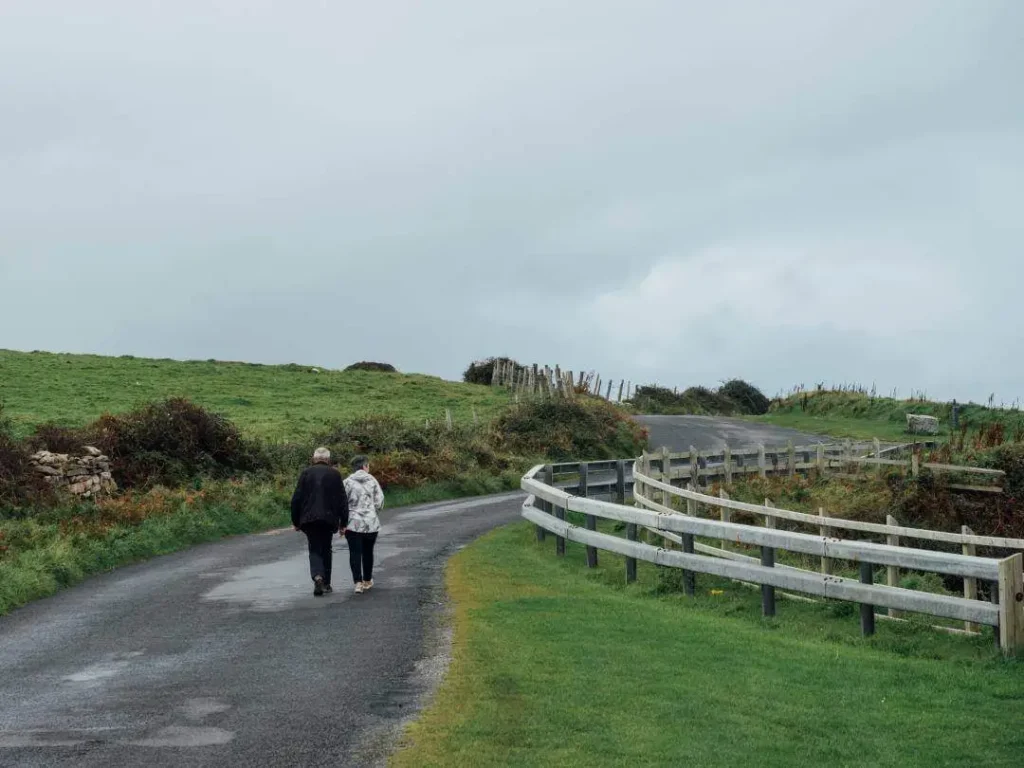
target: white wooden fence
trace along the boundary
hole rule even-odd
[[[785,446],[767,447],[763,445],[702,451],[692,447],[687,452],[671,452],[666,448],[653,452],[645,452],[638,461],[647,473],[654,467],[660,472],[660,479],[689,482],[694,486],[718,481],[728,484],[747,475],[772,476],[797,474],[813,470],[849,473],[872,467],[879,474],[884,467],[900,468],[916,478],[923,471],[959,475],[972,478],[969,483],[953,483],[949,487],[959,490],[993,493],[1000,493],[1005,473],[1000,470],[920,461],[920,450],[935,446],[933,442],[886,445],[876,439],[868,442],[847,441],[796,446],[791,441]],[[891,458],[898,453],[907,453],[906,458]]]
[[[588,566],[596,567],[598,550],[613,552],[626,557],[626,579],[635,580],[638,560],[683,569],[685,592],[694,594],[696,573],[704,573],[761,585],[763,614],[775,615],[775,589],[861,603],[861,629],[866,635],[874,632],[875,607],[924,614],[994,627],[999,646],[1008,654],[1024,649],[1024,556],[1019,552],[1009,557],[994,558],[913,548],[892,544],[839,538],[831,534],[837,529],[866,531],[900,537],[1011,549],[1024,549],[1024,540],[951,533],[814,516],[768,506],[748,504],[680,488],[644,473],[636,462],[632,470],[634,507],[624,505],[624,490],[615,503],[573,495],[545,481],[553,476],[551,465],[534,467],[522,480],[522,488],[529,494],[521,514],[537,526],[540,540],[547,531],[556,535],[556,553],[564,554],[567,540],[586,544]],[[873,583],[873,566],[946,574],[993,583],[991,602]],[[776,550],[859,563],[860,580],[775,564]],[[763,516],[765,527],[701,518],[671,507],[673,497],[684,501],[691,512],[696,503]],[[697,537],[760,547],[760,560],[696,542]],[[819,530],[815,534],[774,529],[773,522],[779,519],[807,523]],[[626,539],[596,530],[598,518],[626,523]],[[660,547],[638,541],[640,527],[658,533],[667,543]],[[585,529],[565,521],[567,510],[585,515]],[[681,544],[681,552],[668,548],[668,540]]]

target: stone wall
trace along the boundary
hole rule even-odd
[[[77,496],[87,498],[115,491],[117,486],[111,475],[109,459],[96,448],[91,446],[84,447],[85,455],[78,457],[46,451],[39,451],[31,456],[33,470],[45,477],[46,481]]]

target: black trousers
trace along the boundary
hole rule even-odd
[[[318,576],[322,577],[325,585],[331,585],[332,563],[332,539],[336,529],[326,523],[312,523],[302,528],[308,540],[309,557],[311,578],[315,581]]]
[[[373,550],[379,533],[359,533],[351,531],[346,531],[345,536],[349,546],[350,562],[354,583],[372,580],[373,564]]]

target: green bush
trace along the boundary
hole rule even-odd
[[[599,398],[578,396],[573,399],[552,399],[529,402],[509,410],[496,421],[494,428],[494,444],[500,449],[524,456],[546,456],[555,460],[592,460],[636,456],[646,447],[648,432],[613,405]]]
[[[743,380],[734,379],[727,382],[718,390],[719,394],[737,404],[742,413],[750,415],[760,415],[768,413],[770,401],[757,387]]]
[[[647,414],[693,414],[728,415],[736,412],[740,408],[735,402],[719,393],[702,386],[691,387],[679,394],[670,389],[654,385],[638,386],[630,401],[638,411]]]
[[[49,499],[52,495],[51,489],[31,468],[27,446],[13,437],[13,429],[11,423],[4,415],[2,405],[0,405],[0,515],[4,508],[16,508]]]
[[[377,362],[362,361],[350,365],[343,370],[348,371],[367,371],[374,372],[397,373],[398,371],[396,367],[390,364]]]
[[[256,442],[248,439],[228,420],[182,398],[173,398],[148,404],[124,414],[105,415],[92,424],[81,428],[70,428],[49,424],[38,426],[28,441],[32,446],[58,452],[79,453],[83,444],[96,446],[111,459],[111,470],[119,486],[130,488],[158,485],[178,486],[199,475],[219,478],[271,468],[270,458]]]

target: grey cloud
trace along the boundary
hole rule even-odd
[[[0,16],[0,346],[340,365],[357,358],[384,358],[406,369],[455,376],[469,359],[497,352],[630,378],[685,384],[741,375],[772,391],[801,381],[852,379],[963,397],[1024,394],[1017,330],[1008,322],[1024,272],[1017,254],[1024,230],[1018,210],[1024,187],[1024,102],[1014,81],[1024,66],[1018,40],[1024,9],[1014,1],[700,2],[413,3],[361,4],[201,2],[9,4]],[[841,278],[842,264],[880,248],[904,268],[912,259],[921,281],[902,299],[864,283],[863,314],[905,318],[909,307],[934,320],[879,335],[800,313],[801,305],[829,303],[827,278],[809,283],[827,295],[808,300],[801,272],[764,272],[800,322],[758,317],[727,283],[729,248],[738,246],[751,263],[798,251]],[[599,338],[601,296],[630,290],[671,264],[700,264],[713,275],[681,287],[679,299],[719,290],[721,327],[701,314],[623,317],[631,332],[675,339],[640,354],[632,344]],[[695,324],[674,336],[663,329],[672,322]],[[316,331],[313,319],[331,317],[330,331]],[[834,301],[850,304],[837,285]]]

